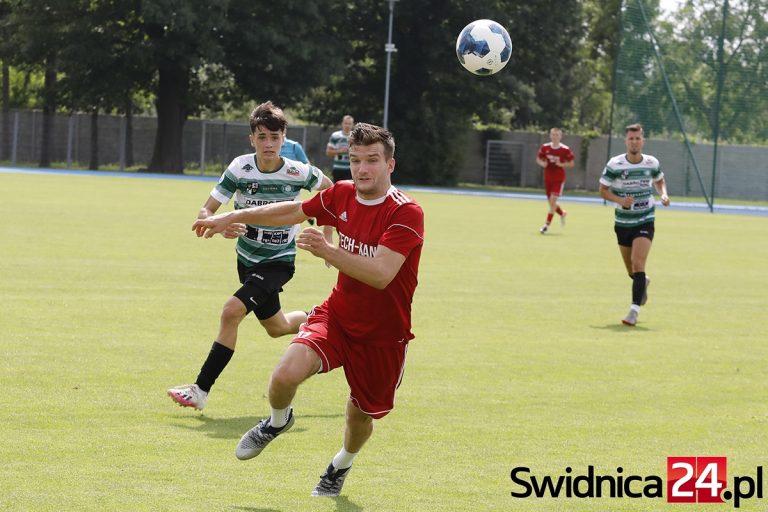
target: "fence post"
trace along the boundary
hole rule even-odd
[[[200,175],[204,175],[205,165],[205,157],[206,135],[206,121],[202,120],[201,138],[200,161]]]
[[[520,187],[527,187],[527,180],[526,180],[528,173],[527,169],[529,168],[528,155],[528,144],[523,145],[522,154],[521,176],[520,181]]]
[[[119,148],[119,171],[125,171],[126,155],[126,146],[127,128],[126,126],[127,120],[125,115],[122,115],[120,119],[120,125]]]
[[[485,158],[484,175],[484,185],[488,185],[489,169],[490,149],[491,141],[487,139],[486,144]]]
[[[35,112],[33,109],[31,112],[32,121],[31,140],[30,142],[31,152],[30,162],[34,162],[39,160],[35,156],[35,150],[37,137],[36,128],[37,130],[36,121],[36,117]]]
[[[226,160],[228,155],[227,150],[227,132],[228,124],[226,121],[223,123],[222,134],[222,143],[223,149],[221,154],[224,160]],[[226,162],[220,161],[219,164],[222,165],[226,165]]]
[[[724,44],[726,25],[728,16],[729,2],[725,0],[722,9],[722,16],[721,31],[718,38],[717,51],[717,64],[718,62],[716,92],[715,96],[713,138],[714,144],[712,166],[712,177],[710,193],[711,200],[710,205],[710,211],[714,212],[714,204],[716,193],[716,180],[718,149],[718,145],[720,126],[721,97],[724,84],[724,76],[726,72],[724,61]]]
[[[80,162],[79,151],[79,115],[73,113],[73,119],[72,123],[73,129],[73,162]]]
[[[11,152],[11,164],[15,167],[17,160],[17,150],[19,131],[19,111],[14,112],[14,121],[12,141]]]
[[[70,114],[68,120],[67,145],[67,168],[70,169],[72,168],[72,159],[73,141],[74,119],[73,114]]]

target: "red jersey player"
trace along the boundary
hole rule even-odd
[[[270,416],[243,435],[235,451],[238,458],[243,460],[255,457],[277,436],[291,428],[295,420],[291,404],[299,385],[313,375],[343,367],[350,390],[346,408],[346,425],[343,446],[333,459],[312,492],[312,496],[338,496],[354,458],[373,432],[373,419],[382,418],[393,409],[395,392],[402,378],[408,343],[414,336],[411,331],[411,305],[415,288],[423,238],[424,221],[421,207],[390,184],[394,167],[394,139],[388,130],[359,122],[351,132],[349,152],[353,180],[339,182],[305,202],[286,202],[239,210],[197,221],[193,226],[198,236],[208,237],[232,228],[233,223],[272,225],[295,224],[314,216],[319,224],[336,227],[339,235],[339,246],[330,244],[319,229],[307,228],[296,239],[297,247],[310,252],[340,270],[337,283],[326,301],[313,309],[274,371],[269,386]]]
[[[540,230],[541,234],[546,234],[555,212],[560,216],[561,225],[565,227],[565,218],[567,214],[558,204],[558,200],[562,192],[566,178],[565,169],[574,167],[574,153],[567,145],[561,144],[562,132],[560,128],[555,127],[550,130],[550,136],[551,142],[543,144],[540,148],[537,155],[537,163],[544,168],[544,180],[545,190],[549,205],[549,210],[545,224]]]

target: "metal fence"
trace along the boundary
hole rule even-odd
[[[535,164],[536,150],[546,138],[538,133],[514,132],[502,134],[504,140],[483,140],[479,132],[475,132],[471,140],[476,140],[459,165],[462,170],[461,182],[532,188],[543,187],[542,170]],[[700,168],[701,179],[708,185],[713,183],[719,198],[768,201],[768,147],[721,143],[716,154],[717,172],[714,176],[711,165]],[[188,172],[201,172],[207,167],[220,172],[238,155],[253,152],[248,139],[249,129],[247,123],[191,119],[185,124],[183,136],[183,158]],[[131,130],[123,116],[100,115],[98,122],[98,161],[101,166],[114,166],[122,169],[131,162],[138,167],[146,167],[150,162],[155,142],[157,118],[133,116]],[[671,195],[702,197],[699,176],[693,164],[692,155],[700,162],[709,162],[715,159],[715,147],[710,143],[685,144],[668,138],[651,136],[646,142],[646,150],[660,159]],[[41,111],[18,110],[0,124],[0,160],[15,165],[37,165],[40,158],[42,123]],[[55,115],[51,151],[51,161],[71,168],[86,167],[90,161],[91,141],[91,120],[88,114]],[[567,135],[566,142],[576,153],[576,167],[568,171],[567,189],[596,190],[600,173],[609,155],[621,153],[625,148],[621,137],[591,139],[588,144],[580,137]],[[324,153],[332,129],[313,126],[289,127],[288,136],[302,143],[312,163],[328,171],[333,161]],[[132,144],[128,144],[130,132]]]
[[[250,132],[248,123],[192,119],[185,123],[182,147],[183,159],[187,167],[198,166],[202,171],[208,165],[225,166],[236,156],[253,151],[248,138]],[[133,116],[130,130],[125,116],[99,115],[98,120],[98,164],[102,166],[116,166],[123,171],[129,161],[138,166],[149,165],[154,147],[157,122],[155,117]],[[13,165],[38,162],[41,155],[42,112],[33,110],[14,110],[0,125],[0,160],[9,162]],[[51,162],[64,162],[69,167],[87,166],[91,160],[92,142],[91,116],[87,114],[58,114],[54,116],[51,155]],[[287,136],[301,143],[306,149],[308,140],[308,128],[303,126],[289,127]]]
[[[734,191],[741,189],[738,198],[766,199],[768,165],[755,156],[765,152],[760,145],[768,142],[768,73],[764,64],[768,52],[764,43],[768,30],[765,24],[765,0],[757,2],[687,2],[672,19],[662,20],[655,15],[657,3],[646,0],[623,0],[621,4],[618,52],[616,56],[611,114],[611,134],[620,137],[626,124],[642,122],[647,137],[680,141],[683,152],[670,153],[667,162],[680,162],[671,168],[685,181],[680,188],[683,194],[703,197],[712,206],[716,197],[733,197]],[[621,143],[617,146],[609,145],[608,153],[619,153],[624,149]]]
[[[487,140],[486,145],[485,170],[484,185],[496,185],[520,187],[525,187],[525,144],[519,142],[515,142],[499,140]]]

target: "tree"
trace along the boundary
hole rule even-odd
[[[57,65],[59,52],[63,45],[63,37],[76,13],[72,8],[72,3],[67,0],[9,0],[8,4],[10,11],[4,24],[9,36],[3,46],[13,52],[20,66],[29,70],[42,70],[44,74],[44,82],[42,96],[43,119],[39,165],[43,167],[49,167],[51,162],[51,143],[53,139],[53,118],[55,114],[58,100],[57,79]]]
[[[60,83],[60,97],[63,104],[73,111],[89,111],[91,115],[91,152],[89,168],[99,169],[98,116],[100,112],[122,111],[128,116],[132,111],[132,97],[136,91],[149,89],[152,74],[146,58],[143,35],[139,29],[137,12],[132,9],[135,0],[108,0],[104,1],[78,0],[75,4],[78,14],[64,37],[65,43],[60,53],[60,71],[64,74]],[[130,141],[130,129],[126,134]]]
[[[586,0],[583,4],[583,13],[585,36],[577,51],[576,64],[572,70],[573,83],[578,86],[573,95],[572,117],[563,124],[572,131],[579,131],[583,133],[607,133],[610,122],[609,115],[612,98],[613,72],[615,59],[620,39],[619,22],[621,0]]]
[[[183,168],[182,149],[182,130],[187,117],[212,104],[223,103],[228,99],[249,97],[274,100],[284,105],[298,98],[316,84],[323,83],[327,73],[323,63],[333,59],[334,47],[324,31],[332,19],[326,16],[326,8],[335,2],[328,0],[310,2],[286,0],[278,4],[266,1],[218,0],[203,2],[187,2],[180,0],[152,0],[143,2],[141,15],[151,61],[157,70],[155,91],[158,128],[150,170],[157,172],[181,172]]]
[[[560,77],[567,76],[575,63],[567,50],[577,46],[582,29],[576,0],[540,3],[496,0],[480,4],[453,0],[425,0],[418,2],[398,2],[395,6],[393,41],[398,48],[392,59],[389,114],[390,126],[397,139],[397,156],[403,164],[398,167],[397,181],[433,184],[455,184],[460,153],[465,150],[462,140],[475,124],[515,127],[537,124],[559,124],[570,116],[570,99],[559,100],[559,95],[575,86],[568,85],[561,90]],[[351,42],[346,53],[346,62],[332,69],[331,86],[316,89],[302,105],[303,116],[327,126],[336,123],[342,113],[350,112],[358,120],[381,123],[386,69],[384,47],[387,37],[388,3],[375,0],[360,0],[353,3],[336,3],[330,15],[339,21],[334,36]],[[456,37],[469,20],[493,18],[509,30],[513,43],[512,60],[502,72],[485,78],[471,75],[460,67],[455,54]],[[547,34],[547,44],[542,44],[541,33]],[[546,20],[550,17],[557,21],[551,27]]]
[[[2,89],[2,97],[0,101],[2,112],[2,124],[0,127],[0,132],[2,132],[2,139],[0,139],[0,159],[5,158],[9,158],[10,154],[11,140],[10,125],[10,61],[12,53],[11,48],[6,44],[0,44],[0,58],[2,69],[1,85]],[[7,27],[7,21],[10,15],[11,6],[7,0],[0,0],[0,40],[5,41],[9,40],[9,31]]]
[[[341,36],[340,24],[344,22],[334,15],[343,3],[333,0],[284,0],[279,3],[262,1],[256,3],[252,0],[232,0],[228,10],[228,33],[222,38],[223,56],[222,63],[232,74],[240,90],[246,97],[260,101],[269,99],[284,107],[298,101],[312,89],[327,84],[332,71],[342,64],[346,51],[357,43]]]
[[[183,169],[182,144],[183,127],[190,112],[196,106],[191,102],[190,91],[193,71],[205,62],[218,62],[222,56],[221,39],[225,33],[227,0],[216,0],[187,2],[182,0],[149,0],[141,3],[142,29],[147,39],[149,58],[157,72],[155,89],[156,97],[155,103],[158,119],[158,125],[152,158],[149,167],[150,171],[180,173]]]
[[[692,131],[707,137],[714,137],[716,110],[719,106],[719,138],[738,143],[748,143],[768,140],[768,20],[768,0],[731,0],[725,13],[723,2],[710,0],[688,0],[672,21],[662,27],[662,37],[665,42],[665,53],[670,71],[674,78],[675,91],[681,101],[682,109]],[[718,39],[724,27],[724,53],[722,70],[718,58]],[[718,105],[716,101],[717,83],[720,73],[723,80],[722,96]],[[727,17],[723,28],[723,14]]]

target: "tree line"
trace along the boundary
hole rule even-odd
[[[331,127],[346,113],[375,124],[382,123],[389,10],[388,0],[284,0],[279,3],[255,0],[0,0],[0,57],[3,73],[2,109],[40,107],[44,114],[41,165],[46,167],[53,112],[91,112],[93,138],[98,136],[98,113],[155,114],[159,123],[149,171],[182,173],[181,145],[183,124],[190,116],[223,117],[239,114],[241,121],[254,104],[270,99],[303,121]],[[465,130],[479,127],[489,132],[559,126],[577,133],[605,133],[610,122],[614,61],[621,42],[620,17],[622,0],[492,0],[477,2],[458,0],[403,0],[394,2],[393,53],[390,84],[389,125],[398,140],[399,181],[428,184],[453,184]],[[506,27],[513,39],[512,60],[501,73],[488,77],[473,76],[460,67],[455,56],[455,39],[469,20],[490,17]],[[681,35],[668,23],[667,37],[700,37],[702,18],[680,22],[692,29]],[[686,4],[703,12],[718,10],[705,0],[688,0]],[[768,0],[746,0],[752,7],[752,23]],[[658,0],[646,0],[653,20],[658,18]],[[689,68],[697,64],[686,54],[676,57]],[[763,58],[753,44],[745,60]]]

